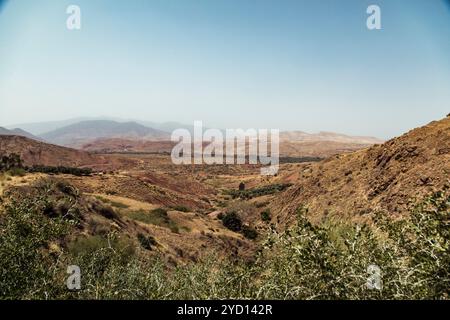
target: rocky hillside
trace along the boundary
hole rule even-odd
[[[114,162],[103,157],[92,155],[87,152],[49,144],[26,138],[27,137],[6,135],[4,136],[0,136],[0,156],[3,155],[16,154],[20,155],[25,165],[30,166],[36,165],[53,166],[82,167],[101,168],[105,166],[111,166]]]
[[[374,211],[381,210],[393,215],[405,213],[410,202],[444,186],[449,183],[450,173],[450,116],[442,120],[432,122],[425,126],[410,131],[402,136],[388,141],[382,144],[348,154],[338,155],[323,161],[302,166],[299,172],[291,175],[295,185],[278,198],[272,205],[275,212],[281,212],[278,218],[281,223],[290,221],[296,208],[302,205],[309,207],[311,215],[318,218],[328,215],[334,215],[350,217],[359,217],[367,215]]]

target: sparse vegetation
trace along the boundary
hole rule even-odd
[[[434,194],[413,210],[410,218],[393,223],[380,216],[377,222],[378,230],[364,225],[352,225],[340,226],[339,237],[331,236],[335,227],[324,227],[312,224],[305,218],[306,210],[300,208],[296,226],[282,234],[273,233],[266,239],[264,249],[253,264],[232,263],[219,259],[211,258],[170,271],[164,268],[160,261],[146,258],[133,251],[130,243],[113,236],[109,238],[93,237],[77,240],[65,249],[61,245],[62,260],[44,250],[54,241],[58,241],[71,230],[69,221],[59,218],[45,218],[29,203],[17,204],[7,209],[7,214],[1,222],[0,253],[0,271],[3,279],[0,285],[0,295],[4,298],[128,298],[195,298],[318,299],[365,299],[369,298],[400,299],[411,298],[444,299],[449,297],[449,240],[448,223],[449,199],[445,192]],[[83,290],[76,292],[67,291],[60,280],[65,276],[64,263],[69,262],[79,264],[83,272]],[[383,290],[366,289],[367,267],[370,263],[378,265],[382,269]],[[142,245],[151,247],[155,243],[149,238],[138,236]]]
[[[113,207],[121,209],[125,209],[130,207],[128,205],[121,202],[111,200],[101,196],[96,196],[97,199],[112,206]]]
[[[190,212],[191,210],[191,209],[185,206],[181,205],[175,205],[177,206],[170,207],[174,210],[182,212]]]
[[[152,224],[170,229],[173,233],[179,233],[179,229],[177,225],[172,221],[168,215],[166,210],[162,208],[158,208],[153,210],[148,211],[142,210],[127,212],[127,216],[132,219],[148,224]]]
[[[230,195],[231,195],[233,199],[237,198],[244,199],[250,199],[256,197],[273,194],[283,191],[292,185],[290,184],[285,183],[287,184],[273,184],[265,186],[258,188],[249,189],[245,190],[229,190],[225,192]]]
[[[279,163],[298,163],[313,162],[317,162],[323,160],[323,158],[319,157],[280,157],[279,161],[281,162]]]
[[[102,203],[103,202],[96,202],[92,203],[93,210],[94,210],[104,217],[111,220],[118,219],[118,215],[116,211],[111,207]]]
[[[11,176],[17,176],[22,177],[26,175],[26,171],[22,168],[18,168],[17,167],[9,169],[6,173],[10,175]]]
[[[250,226],[246,225],[244,225],[241,219],[238,214],[234,211],[231,211],[221,215],[217,217],[222,221],[222,222],[225,227],[232,231],[242,233],[243,236],[248,239],[253,240],[257,238],[258,234],[256,230]]]
[[[117,237],[114,233],[109,233],[106,235],[95,235],[83,237],[79,237],[74,241],[68,243],[67,248],[69,254],[74,257],[87,256],[92,254],[99,250],[106,248],[110,248],[116,250],[124,252],[128,251],[127,255],[132,256],[134,253],[134,247],[132,243],[129,239]]]
[[[410,216],[402,220],[394,221],[382,214],[376,216],[374,228],[364,224],[340,223],[332,222],[316,225],[308,221],[306,208],[299,208],[297,223],[291,228],[282,233],[272,232],[267,235],[263,248],[252,263],[234,262],[214,256],[169,270],[159,258],[151,258],[138,250],[132,240],[114,233],[103,236],[87,236],[68,241],[70,235],[80,222],[67,215],[43,215],[42,208],[62,197],[73,198],[73,194],[60,194],[54,183],[41,184],[41,191],[51,190],[6,205],[0,223],[0,297],[11,299],[65,299],[69,298],[120,299],[359,299],[448,299],[450,292],[450,248],[449,219],[450,201],[448,188],[432,195],[411,210]],[[68,264],[77,264],[82,270],[82,291],[68,291],[65,286],[66,269]],[[371,290],[366,287],[368,276],[367,269],[369,265],[377,265],[381,270],[382,290]],[[138,235],[138,242],[143,247],[151,248],[155,243],[152,238]],[[156,214],[164,215],[164,209],[159,209]]]
[[[242,234],[243,234],[245,238],[249,239],[254,240],[256,239],[258,235],[257,231],[253,228],[249,226],[245,225],[242,228]]]

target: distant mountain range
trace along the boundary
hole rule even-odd
[[[114,151],[126,150],[141,151],[153,151],[161,148],[160,141],[169,141],[172,131],[179,128],[184,128],[193,134],[193,126],[174,122],[161,123],[144,121],[125,121],[113,118],[75,118],[68,120],[14,125],[14,129],[0,128],[0,134],[7,135],[17,135],[58,145],[93,151],[107,150]],[[312,134],[301,131],[285,131],[280,133],[280,140],[283,146],[283,152],[289,155],[298,153],[315,154],[320,149],[320,154],[326,156],[337,153],[346,152],[359,149],[370,145],[382,143],[384,141],[373,137],[353,136],[329,132],[321,132]],[[173,144],[164,144],[165,150]],[[150,143],[156,141],[156,145]]]
[[[0,127],[0,135],[10,135],[26,137],[32,139],[40,141],[42,139],[26,131],[19,128],[9,129],[5,129],[7,128]]]
[[[20,128],[37,136],[39,136],[48,132],[67,126],[83,121],[92,120],[112,120],[114,119],[86,118],[73,118],[65,120],[57,121],[49,121],[30,123],[22,123],[16,124],[9,126],[5,126],[9,129],[14,128]]]
[[[9,126],[5,127],[9,129],[16,128],[21,128],[26,131],[31,133],[36,136],[40,136],[55,130],[68,126],[82,122],[91,121],[104,121],[104,120],[117,122],[119,123],[130,122],[134,122],[144,126],[163,131],[170,133],[174,130],[180,128],[184,128],[193,133],[193,126],[184,124],[177,122],[165,122],[161,123],[157,122],[136,120],[132,119],[125,119],[110,117],[81,117],[58,121],[53,121],[30,123],[22,123]]]
[[[135,140],[170,140],[170,134],[161,130],[155,129],[133,122],[119,122],[107,120],[90,120],[88,121],[83,121],[60,128],[41,135],[44,140],[58,145],[74,147],[79,147],[85,144],[100,138],[117,138]]]

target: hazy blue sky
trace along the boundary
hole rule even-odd
[[[121,1],[83,0],[9,0],[0,10],[0,125],[49,120],[57,120],[81,116],[109,116],[154,121],[175,121],[191,123],[196,119],[202,120],[210,127],[242,127],[296,129],[312,132],[323,130],[362,135],[372,135],[385,138],[397,135],[414,127],[445,116],[450,110],[450,7],[445,0],[335,0],[286,1],[280,0],[139,0]],[[69,4],[80,5],[82,15],[82,29],[77,31],[66,30],[66,9]],[[382,30],[370,31],[366,28],[366,9],[371,3],[381,6]]]

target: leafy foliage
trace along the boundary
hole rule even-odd
[[[0,213],[0,297],[9,299],[20,298],[45,298],[52,295],[56,295],[61,288],[54,280],[57,272],[57,262],[60,255],[58,251],[58,242],[67,235],[76,218],[73,210],[69,207],[63,212],[60,205],[64,199],[52,200],[45,196],[40,196],[33,200],[27,199],[14,202],[6,207],[4,211]],[[67,203],[74,199],[70,197],[66,197]]]
[[[242,234],[243,234],[245,238],[253,240],[257,238],[258,234],[258,232],[253,228],[249,226],[245,225],[242,228]]]
[[[66,184],[41,186],[41,193],[32,198],[28,197],[19,202],[6,204],[0,220],[0,298],[7,299],[225,299],[449,299],[450,216],[450,201],[448,189],[433,194],[411,210],[410,217],[395,221],[380,213],[371,225],[330,221],[316,225],[309,222],[307,207],[298,208],[296,225],[282,233],[272,230],[264,241],[262,249],[251,263],[235,262],[212,255],[196,263],[170,268],[159,258],[151,258],[136,247],[131,238],[113,232],[103,236],[86,236],[65,242],[78,223],[75,214],[67,214],[74,205],[50,215],[44,214],[44,208],[55,206],[63,198],[68,203],[76,203],[78,194]],[[82,274],[82,290],[70,291],[65,287],[66,267],[72,264],[80,266]],[[368,268],[371,264],[379,266],[383,285],[381,290],[367,289]],[[152,239],[138,234],[138,244],[143,247],[155,245]],[[63,190],[64,197],[48,197]]]
[[[17,168],[22,168],[23,166],[22,161],[19,155],[15,154],[11,154],[9,155],[5,155],[1,156],[0,161],[0,171],[6,171]]]
[[[29,172],[36,172],[52,174],[69,174],[77,176],[87,176],[91,174],[92,174],[92,169],[88,168],[64,167],[66,166],[33,166],[29,168],[27,168]]]

